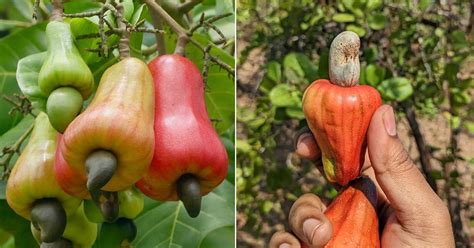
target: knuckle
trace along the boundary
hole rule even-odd
[[[393,150],[386,166],[388,172],[395,174],[402,174],[413,169],[415,166],[413,162],[404,148],[400,145],[395,149]]]

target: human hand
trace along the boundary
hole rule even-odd
[[[393,110],[389,105],[383,105],[374,113],[367,133],[368,151],[368,159],[362,169],[362,174],[369,176],[377,186],[378,196],[378,213],[380,225],[383,230],[380,235],[381,247],[454,247],[454,240],[449,213],[445,205],[428,184],[422,174],[416,167],[398,138]],[[289,214],[289,224],[293,234],[286,232],[276,232],[270,240],[269,248],[296,248],[301,247],[300,240],[310,247],[324,247],[332,237],[332,226],[329,220],[323,214],[326,208],[319,198],[312,194],[304,194],[294,203]],[[301,134],[297,137],[296,151],[301,157],[315,161],[318,167],[322,172],[321,153],[312,134],[308,131]]]

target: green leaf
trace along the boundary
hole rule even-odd
[[[345,9],[349,9],[353,8],[354,0],[342,0],[342,3],[345,8]]]
[[[16,214],[8,205],[6,200],[0,200],[0,229],[7,231],[12,234],[15,238],[15,247],[39,247],[36,241],[33,237],[31,233],[30,226],[30,222]]]
[[[134,14],[134,5],[133,0],[122,0],[121,3],[123,5],[124,13],[123,17],[124,16],[126,20],[130,21],[132,17]]]
[[[300,65],[304,72],[304,76],[307,81],[313,81],[317,78],[318,72],[318,67],[305,55],[301,53],[297,53],[296,56],[297,59]]]
[[[464,121],[463,126],[464,124],[464,126],[471,135],[474,135],[474,122],[470,121]]]
[[[10,7],[12,7],[22,16],[18,18],[20,19],[18,20],[25,20],[30,21],[32,20],[33,6],[32,2],[28,0],[16,0],[14,1],[13,2],[13,6]]]
[[[6,185],[7,181],[3,180],[0,180],[0,199],[2,200],[6,199]]]
[[[454,30],[450,35],[451,40],[453,44],[454,49],[461,49],[469,45],[466,39],[466,33],[460,30]]]
[[[283,63],[285,76],[289,81],[296,83],[302,81],[304,78],[308,81],[312,81],[316,78],[318,73],[318,68],[310,60],[306,55],[299,53],[290,53],[285,56]]]
[[[143,56],[141,51],[142,47],[143,39],[143,33],[139,32],[132,32],[130,36],[130,56],[138,58],[143,59]],[[133,14],[134,15],[127,19],[132,19],[130,23],[135,24],[141,19],[143,19],[142,15],[144,15],[143,9],[144,5],[143,3]],[[132,10],[133,8],[133,1],[130,1],[132,6]]]
[[[221,135],[220,138],[227,152],[229,160],[228,172],[227,173],[226,180],[232,184],[235,184],[235,152],[234,137],[225,137]],[[234,126],[233,126],[223,135],[226,135],[228,131],[234,133],[235,131]]]
[[[319,23],[319,21],[323,20],[325,16],[324,12],[321,7],[316,7],[316,8],[311,16],[311,20],[310,18],[309,24],[310,26],[314,26]]]
[[[1,229],[0,230],[0,247],[5,248],[15,248],[14,237],[13,235],[12,235],[8,232]]]
[[[46,113],[46,106],[47,96],[39,89],[38,82],[38,75],[40,71],[47,54],[46,52],[39,53],[33,54],[23,58],[18,62],[17,71],[16,77],[18,82],[18,85],[23,93],[28,99],[32,104],[33,107],[42,111]]]
[[[382,14],[377,14],[369,16],[368,21],[369,27],[374,30],[380,30],[384,28],[385,27],[386,19],[384,15]]]
[[[291,89],[289,85],[285,84],[280,84],[275,87],[270,91],[269,96],[270,100],[273,105],[273,106],[280,107],[297,107],[301,106],[301,97],[298,91],[295,91]]]
[[[218,15],[230,13],[234,13],[234,6],[232,0],[222,0],[220,1],[205,1],[193,8],[191,12],[192,18],[194,23],[199,22],[199,19],[204,12],[206,19],[211,18]],[[223,18],[213,23],[222,33],[227,40],[235,39],[235,24],[234,20],[236,15],[233,15]],[[209,29],[206,34],[210,36],[212,41],[217,41],[221,39],[219,35],[213,30]],[[204,29],[201,30],[204,31]]]
[[[373,86],[376,86],[384,79],[385,75],[385,69],[377,66],[373,64],[371,64],[366,67],[365,72],[366,82]]]
[[[285,56],[283,61],[284,71],[285,76],[288,80],[293,82],[297,82],[301,81],[304,77],[304,72],[298,60],[296,53],[290,53]]]
[[[361,85],[368,84],[366,78],[366,69],[367,67],[363,65],[360,67],[359,84]]]
[[[418,3],[417,7],[422,11],[425,11],[433,2],[433,0],[419,0]]]
[[[371,47],[367,47],[363,52],[363,56],[364,56],[367,63],[373,63],[377,61],[378,55],[378,51],[376,47],[372,46]]]
[[[235,235],[233,226],[228,226],[220,228],[219,228],[211,232],[206,236],[198,247],[203,248],[218,248],[222,247],[222,244],[226,244],[229,240],[233,240],[235,239],[234,235]]]
[[[361,27],[356,25],[350,24],[351,25],[347,25],[346,28],[347,31],[351,31],[355,33],[360,37],[361,37],[365,36],[366,32],[366,30],[365,29]]]
[[[9,130],[1,136],[0,137],[0,156],[3,152],[3,149],[8,146],[12,146],[25,132],[32,124],[34,120],[34,118],[30,115],[29,115],[24,118],[14,127]],[[8,166],[11,168],[15,162],[17,158],[17,155],[14,155],[10,162]],[[26,144],[26,140],[23,144],[24,145]],[[1,192],[0,195],[2,194]],[[0,199],[2,198],[1,196]]]
[[[402,101],[406,99],[413,94],[413,88],[408,79],[403,77],[394,77],[385,80],[378,86],[378,90],[379,90],[384,98],[387,98],[391,100]]]
[[[276,61],[269,61],[267,65],[267,71],[266,76],[274,82],[276,83],[280,83],[281,79],[281,64]]]
[[[450,177],[453,178],[458,178],[460,175],[459,171],[455,170],[451,172],[450,173]]]
[[[238,151],[243,152],[241,153],[246,153],[250,151],[252,148],[250,144],[245,140],[239,139],[237,139],[236,146]]]
[[[143,10],[145,6],[145,4],[141,4],[133,14],[133,15],[130,21],[132,25],[133,24],[139,23],[137,22],[141,19],[142,19],[145,12]]]
[[[44,33],[45,24],[44,23],[38,24],[14,33],[0,40],[0,47],[2,54],[0,57],[0,90],[1,94],[9,96],[20,93],[20,90],[16,81],[16,74],[17,64],[20,59],[31,54],[41,52],[46,50],[46,39]],[[2,134],[12,127],[21,120],[21,115],[17,114],[13,116],[9,116],[8,113],[13,106],[2,98],[0,98],[0,135]]]
[[[439,180],[444,178],[442,172],[439,170],[431,170],[430,173],[431,177],[436,180]]]
[[[318,74],[319,78],[328,79],[329,79],[329,50],[324,48],[320,55],[318,67],[319,67]]]
[[[195,247],[205,239],[207,235],[220,228],[233,226],[235,221],[234,204],[234,186],[225,180],[221,185],[202,199],[202,207],[201,212],[197,218],[190,218],[187,214],[181,202],[157,202],[146,198],[144,211],[135,219],[138,229],[137,237],[132,244],[136,247]],[[233,247],[234,243],[234,239],[228,239],[222,242],[220,247]]]
[[[305,117],[304,113],[303,112],[301,107],[287,107],[285,110],[286,114],[291,118],[299,120],[303,120]]]
[[[341,13],[333,15],[332,20],[339,23],[350,22],[354,22],[355,20],[355,16],[351,14],[345,13]]]
[[[449,121],[449,122],[451,129],[456,129],[460,126],[461,122],[461,120],[459,116],[452,116]]]
[[[64,8],[64,13],[69,14],[84,12],[95,10],[96,10],[100,7],[100,3],[94,1],[86,0],[76,0],[74,1],[68,1],[63,4]]]
[[[97,52],[91,52],[86,49],[97,49],[101,38],[90,38],[88,39],[76,39],[75,44],[81,54],[81,56],[88,65],[95,63],[102,63],[109,58],[100,57]],[[75,18],[70,21],[71,30],[75,37],[80,37],[78,36],[94,33],[98,33],[98,24],[90,19],[84,18]],[[117,44],[120,38],[116,35],[112,35],[107,37],[107,45],[112,46]]]
[[[262,212],[266,214],[268,214],[273,208],[273,202],[268,200],[265,201],[264,200],[261,206]]]
[[[369,11],[379,8],[382,4],[382,0],[368,0],[366,6],[367,6],[367,10]]]

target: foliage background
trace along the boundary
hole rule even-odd
[[[173,202],[159,202],[146,198],[144,211],[136,220],[138,235],[133,244],[136,247],[213,247],[234,247],[235,199],[234,174],[234,112],[234,77],[211,62],[207,79],[206,102],[210,116],[227,150],[229,158],[229,171],[227,179],[217,188],[203,199],[202,211],[198,218],[192,219],[185,212],[181,203]],[[0,95],[10,97],[16,94],[21,94],[18,83],[34,84],[41,64],[41,60],[32,60],[24,64],[23,69],[17,72],[17,62],[27,56],[40,53],[46,50],[45,27],[52,7],[49,0],[41,1],[40,8],[40,17],[38,21],[32,19],[34,0],[0,0]],[[18,156],[14,155],[11,161],[6,161],[6,148],[12,146],[31,124],[33,117],[16,112],[9,114],[13,106],[0,97],[0,247],[38,247],[31,234],[29,222],[16,215],[5,201],[5,187],[9,172]],[[87,51],[86,48],[96,48],[98,39],[77,40],[76,44],[85,60],[93,72],[97,85],[104,70],[116,62],[117,52],[106,58]],[[210,53],[234,68],[234,52],[235,14],[214,23],[228,39],[227,45],[213,46]],[[226,13],[234,13],[234,3],[230,0],[204,0],[190,11],[190,20],[197,21],[203,12],[207,18]],[[134,33],[131,38],[131,54],[148,62],[157,55],[154,49],[150,49],[155,42],[154,34]],[[70,21],[74,35],[98,32],[97,18],[78,18]],[[86,0],[64,1],[65,13],[75,13],[96,10],[100,7],[98,1]],[[147,27],[151,27],[151,20],[146,7],[140,1],[124,0],[131,8],[132,18],[135,22],[145,17]],[[218,38],[214,31],[200,29],[192,36],[204,46]],[[202,70],[204,54],[192,45],[187,45],[186,55]],[[177,37],[170,29],[165,28],[168,53],[173,51]],[[111,247],[100,233],[94,247]],[[110,39],[110,46],[119,39]],[[34,104],[35,107],[41,108],[41,104]]]
[[[288,229],[287,216],[293,202],[303,193],[312,192],[330,201],[337,193],[310,163],[303,161],[293,153],[293,141],[295,133],[306,125],[301,108],[301,96],[308,84],[318,78],[328,78],[328,49],[331,41],[340,31],[349,30],[356,32],[361,38],[361,84],[369,84],[378,89],[385,103],[391,104],[397,112],[398,132],[412,159],[416,162],[438,194],[448,205],[452,217],[457,247],[470,247],[473,242],[474,217],[473,190],[474,138],[473,77],[474,73],[473,38],[474,3],[467,1],[393,1],[371,0],[317,1],[301,0],[283,1],[269,0],[239,0],[237,4],[238,46],[238,77],[237,92],[238,102],[237,147],[238,247],[264,247],[275,231]]]

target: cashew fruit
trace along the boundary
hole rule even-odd
[[[329,181],[345,186],[352,180],[358,177],[364,162],[366,147],[366,135],[373,113],[381,104],[381,97],[377,90],[367,85],[357,85],[359,76],[359,62],[358,58],[359,40],[358,36],[352,32],[346,31],[337,36],[331,45],[330,58],[330,80],[320,79],[313,82],[306,90],[303,97],[303,110],[309,126],[315,137],[318,145],[322,152],[322,161],[325,174]]]
[[[10,175],[7,183],[6,192],[6,196],[8,204],[16,213],[25,218],[32,221],[36,228],[41,230],[41,234],[43,241],[53,241],[59,238],[63,232],[66,225],[66,216],[74,213],[82,201],[65,193],[55,179],[54,161],[57,144],[56,138],[57,132],[51,125],[46,114],[41,112],[36,118],[34,125],[35,125],[28,143],[16,162]]]
[[[154,113],[154,94],[152,77],[145,63],[135,58],[126,58],[105,70],[95,96],[86,110],[74,119],[65,132],[59,145],[56,162],[57,179],[64,190],[73,195],[82,198],[91,198],[90,192],[100,190],[110,192],[122,191],[132,186],[147,170],[153,156],[154,146],[153,121]]]
[[[380,246],[377,211],[377,194],[375,184],[367,177],[361,177],[350,183],[348,187],[341,191],[339,194],[327,208],[325,214],[332,224],[333,230],[333,237],[325,247],[330,248],[344,247],[351,248],[381,247]]]
[[[148,171],[136,185],[146,195],[154,199],[163,201],[172,200],[181,200],[190,216],[195,217],[200,213],[201,196],[206,195],[223,181],[227,173],[228,159],[225,148],[209,119],[205,104],[203,80],[199,70],[189,59],[177,54],[158,56],[148,64],[153,77],[155,88],[155,118],[154,129],[155,145],[154,156]]]
[[[328,207],[324,213],[332,224],[333,232],[332,238],[325,246],[325,248],[380,248],[380,240],[376,207],[377,207],[377,194],[375,184],[367,177],[361,177],[351,182],[347,187],[343,189]],[[307,244],[300,241],[302,248],[310,248]]]
[[[38,85],[41,91],[48,96],[46,110],[52,126],[59,132],[63,132],[74,118],[78,115],[82,108],[82,103],[91,95],[94,85],[94,81],[92,73],[87,65],[82,58],[74,43],[74,38],[69,24],[58,21],[51,21],[46,28],[47,44],[48,42],[47,56],[42,66],[38,76]]]

